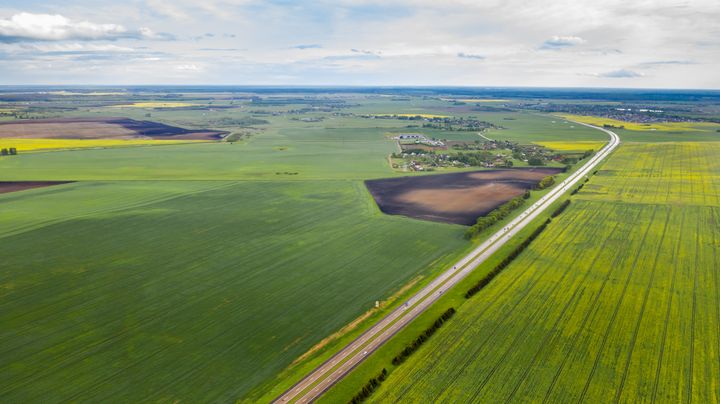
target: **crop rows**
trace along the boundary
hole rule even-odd
[[[532,245],[486,288],[460,308],[455,318],[400,368],[396,369],[372,399],[378,401],[434,402],[439,401],[466,402],[536,401],[553,402],[625,402],[648,401],[675,402],[711,402],[720,400],[720,288],[717,271],[720,209],[717,156],[720,152],[720,144],[676,144],[628,145],[622,147],[555,221]]]
[[[65,194],[76,204],[60,204],[69,212],[43,212],[44,219],[37,223],[23,214],[28,198],[4,196],[6,208],[17,216],[17,231],[1,236],[0,253],[4,258],[0,276],[0,402],[63,401],[231,401],[243,396],[250,388],[270,378],[327,335],[339,329],[386,296],[465,243],[458,227],[381,215],[358,195],[365,195],[362,182],[339,182],[330,187],[324,182],[275,182],[269,183],[252,182],[226,183],[167,182],[156,186],[157,193],[134,182],[116,185],[73,184],[33,191],[37,199],[53,192],[58,203]],[[117,186],[129,193],[120,206],[111,206],[108,197],[122,195]],[[94,197],[85,204],[76,197],[88,188]],[[94,201],[107,207],[95,210]],[[186,194],[178,192],[187,185]]]

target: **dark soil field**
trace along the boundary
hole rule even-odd
[[[45,138],[68,139],[120,139],[149,138],[161,140],[166,139],[194,139],[207,140],[220,139],[225,132],[206,130],[191,130],[150,121],[139,121],[127,118],[105,117],[107,118],[68,118],[33,120],[13,121],[0,123],[0,138]]]
[[[29,189],[38,188],[56,185],[71,183],[73,181],[30,181],[8,182],[0,181],[0,194],[21,191]]]
[[[402,215],[418,219],[466,225],[473,225],[478,217],[486,214],[507,201],[522,194],[527,190],[532,188],[544,177],[562,172],[560,168],[531,168],[527,169],[505,169],[384,179],[365,181],[366,185],[382,212],[389,214]]]

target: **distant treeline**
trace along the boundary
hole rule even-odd
[[[577,157],[565,157],[561,162],[564,164],[572,165],[590,156],[594,153],[594,149],[589,149],[591,150],[586,150],[581,156]]]
[[[530,192],[526,191],[524,195],[519,197],[514,198],[495,209],[485,216],[478,218],[476,223],[465,232],[465,238],[470,239],[474,237],[484,230],[488,228],[506,217],[514,210],[523,205],[526,199],[530,198]]]
[[[549,218],[520,244],[491,271],[473,286],[465,293],[465,298],[470,298],[484,288],[488,284],[518,256],[527,248],[530,244],[547,226],[552,221]]]
[[[250,117],[233,118],[229,117],[223,117],[216,120],[209,122],[214,125],[225,126],[238,126],[243,127],[247,126],[268,124],[270,122],[266,120],[258,118]]]

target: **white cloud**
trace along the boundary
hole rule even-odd
[[[458,54],[457,52],[457,57],[461,58],[476,59],[481,60],[485,59],[485,57],[481,55],[477,54],[466,53],[464,52],[459,52]]]
[[[175,38],[173,34],[162,32],[155,32],[148,28],[141,28],[136,31],[140,34],[140,38],[146,39],[157,40],[174,40]],[[131,38],[136,38],[138,37],[132,34]]]
[[[155,33],[146,27],[138,30],[128,30],[124,26],[116,24],[99,24],[86,21],[74,21],[58,14],[44,14],[18,13],[7,19],[0,19],[0,42],[10,43],[19,42],[46,41],[77,40],[89,41],[94,40],[115,40],[125,38],[144,39],[172,39],[169,34]]]
[[[179,20],[184,20],[189,18],[188,14],[179,7],[174,2],[163,0],[147,0],[147,4],[152,10],[161,15],[164,16]]]
[[[554,36],[549,39],[543,42],[541,48],[546,49],[554,49],[570,47],[582,44],[586,42],[584,39],[576,36]]]
[[[320,49],[323,47],[319,44],[299,44],[301,45],[296,45],[291,48],[302,50],[311,49]]]
[[[18,44],[19,48],[26,51],[31,51],[47,53],[52,53],[65,52],[69,53],[74,52],[121,52],[126,53],[135,51],[134,48],[112,44],[102,43],[93,43],[73,42],[69,43],[65,42],[61,43],[49,43],[26,44]]]
[[[181,64],[176,66],[175,65],[175,70],[179,71],[190,72],[197,72],[202,70],[200,67],[195,64]]]
[[[47,0],[11,1],[15,6],[0,5],[0,83],[43,82],[107,82],[200,83],[347,84],[511,85],[534,86],[613,86],[699,88],[720,88],[720,76],[715,71],[720,61],[720,10],[717,0],[602,0],[482,0],[398,0],[390,2],[378,0],[311,0],[280,1],[238,0],[131,0],[126,2],[66,0],[60,3]],[[59,21],[30,28],[12,16],[21,12],[61,14]],[[138,27],[151,27],[157,32],[178,32],[176,41],[149,41],[138,48],[136,38],[165,39],[164,35]],[[52,49],[52,45],[114,45],[135,50],[107,48]],[[39,68],[31,72],[21,68],[26,63],[35,63]],[[196,65],[200,70],[178,68],[183,65]],[[56,67],[51,70],[41,70],[50,63]],[[83,22],[94,29],[78,27]],[[192,38],[202,37],[200,44]]]
[[[662,60],[660,61],[653,61],[640,63],[638,66],[642,68],[649,68],[661,66],[680,65],[692,65],[698,63],[688,60]]]
[[[368,55],[373,55],[378,56],[382,54],[382,51],[374,51],[362,49],[357,49],[354,48],[349,50],[354,53],[358,53]]]
[[[643,74],[630,70],[624,69],[615,70],[603,73],[597,74],[597,76],[607,78],[633,78],[642,77]]]

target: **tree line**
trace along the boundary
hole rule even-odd
[[[485,216],[479,217],[474,225],[469,228],[465,233],[465,239],[471,239],[486,229],[508,216],[511,212],[524,204],[525,200],[530,198],[530,192],[526,191],[522,196],[514,198],[495,209]]]
[[[506,257],[491,271],[481,279],[465,293],[465,298],[470,298],[484,288],[488,284],[518,256],[526,249],[535,238],[540,235],[551,221],[549,218],[535,230]]]
[[[574,195],[578,193],[584,186],[584,184],[588,182],[589,180],[590,179],[586,177],[583,183],[580,184],[577,188],[572,191],[571,191],[570,195]],[[593,175],[597,173],[597,171],[596,170],[593,174]]]
[[[411,343],[407,346],[397,355],[392,360],[392,364],[396,366],[402,363],[423,344],[449,319],[456,313],[455,309],[451,307],[447,310],[428,328]]]
[[[424,343],[448,320],[455,314],[456,310],[451,307],[444,312],[436,321],[411,343],[407,346],[397,355],[392,360],[392,364],[396,366],[401,364]],[[387,370],[384,367],[379,375],[370,379],[356,395],[350,400],[349,404],[357,404],[366,400],[380,385],[388,376]]]
[[[554,218],[560,215],[568,206],[571,202],[570,199],[568,199],[564,201],[563,202],[551,215],[551,218]]]
[[[366,400],[380,385],[386,378],[388,373],[384,367],[379,375],[375,377],[370,379],[363,387],[360,392],[355,395],[349,402],[351,404],[357,404],[362,402]]]

